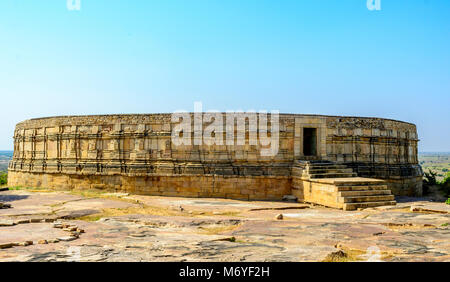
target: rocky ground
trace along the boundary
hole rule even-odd
[[[252,201],[144,196],[117,193],[14,190],[0,192],[0,202],[11,204],[10,208],[0,209],[0,261],[367,261],[450,261],[450,205],[417,198],[398,198],[398,205],[354,211],[344,211],[300,203]]]

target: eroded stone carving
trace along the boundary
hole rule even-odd
[[[32,119],[17,124],[14,134],[14,154],[9,166],[8,181],[10,186],[39,186],[62,189],[83,189],[93,188],[125,191],[144,194],[255,199],[280,199],[285,195],[290,194],[292,166],[296,161],[307,159],[325,160],[345,164],[353,169],[360,176],[377,178],[386,180],[395,194],[414,194],[421,189],[421,171],[417,157],[417,135],[415,125],[398,121],[376,118],[344,117],[309,115],[279,114],[279,151],[275,156],[260,156],[261,145],[248,144],[249,133],[247,128],[245,144],[236,146],[198,144],[175,146],[171,141],[172,122],[170,113],[140,115],[67,116]],[[303,127],[317,128],[317,149],[315,156],[303,156]]]

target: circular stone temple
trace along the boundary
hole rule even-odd
[[[56,189],[98,189],[152,195],[197,197],[220,197],[253,200],[281,200],[284,195],[293,195],[301,201],[312,202],[338,208],[351,209],[395,203],[393,195],[420,195],[422,191],[422,170],[418,164],[417,151],[418,138],[415,124],[386,119],[377,118],[289,114],[268,114],[265,119],[257,114],[249,114],[230,116],[226,113],[215,113],[213,119],[205,113],[186,113],[187,117],[174,119],[173,114],[154,114],[67,116],[32,119],[17,123],[14,134],[14,154],[8,169],[8,186],[41,187]],[[274,154],[263,154],[263,150],[268,150]],[[208,138],[215,142],[203,142]],[[244,131],[240,136],[239,127]]]

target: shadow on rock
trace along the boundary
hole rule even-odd
[[[9,202],[21,200],[26,199],[30,196],[27,195],[0,195],[0,202]]]

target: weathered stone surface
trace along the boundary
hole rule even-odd
[[[25,242],[20,242],[16,245],[21,246],[26,246],[33,245],[33,241],[23,241]]]
[[[344,260],[353,261],[373,259],[373,253],[382,261],[450,261],[449,229],[450,214],[428,212],[410,212],[410,206],[414,205],[436,209],[445,207],[444,203],[400,199],[395,209],[374,208],[351,212],[314,206],[305,209],[306,204],[281,202],[249,201],[134,195],[130,195],[123,199],[99,198],[94,201],[86,201],[84,208],[91,208],[105,199],[111,207],[113,202],[138,201],[142,207],[108,209],[112,214],[100,214],[101,220],[58,220],[64,227],[75,226],[86,231],[75,240],[52,243],[52,238],[68,237],[69,232],[53,227],[53,223],[29,223],[0,227],[0,243],[47,240],[48,244],[37,244],[27,247],[15,245],[0,251],[0,261],[237,261],[326,261],[328,255],[342,250],[347,256]],[[24,209],[32,209],[48,203],[41,194],[27,192],[27,207],[22,206],[20,198],[11,202],[15,206],[20,206]],[[57,210],[65,201],[65,193],[51,193],[52,209]],[[170,209],[181,205],[193,214]],[[3,221],[23,214],[18,213],[0,217]],[[20,191],[10,191],[11,195],[26,195]],[[283,220],[273,220],[283,210]],[[41,214],[41,218],[48,218],[53,211],[48,214]],[[68,206],[69,211],[77,206]]]
[[[11,208],[11,205],[7,203],[0,202],[0,209],[4,209]]]
[[[3,226],[11,226],[16,225],[16,222],[13,220],[0,220],[0,227]]]
[[[14,243],[0,243],[0,249],[4,249],[13,247],[14,245]]]
[[[296,202],[298,198],[296,196],[292,195],[284,195],[282,199],[284,201],[289,201]]]
[[[75,236],[64,236],[62,237],[56,238],[60,241],[72,241],[78,238]]]
[[[47,223],[26,223],[10,226],[0,226],[0,244],[19,243],[15,246],[27,246],[31,244],[28,242],[35,242],[39,244],[44,244],[47,239],[53,238],[57,236],[64,236],[70,234],[68,233],[56,228],[52,228],[51,224]]]

